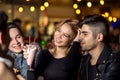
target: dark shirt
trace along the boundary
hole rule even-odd
[[[89,79],[90,80],[94,80],[96,78],[97,68],[96,70],[96,65],[91,65],[90,63],[89,68],[89,74],[88,72],[89,76],[88,75]]]
[[[44,76],[45,80],[77,80],[77,76],[79,67],[80,59],[80,55],[78,54],[79,46],[79,42],[74,42],[67,56],[62,58],[57,59],[53,57],[49,51],[48,50],[48,49],[43,50],[43,53],[41,53],[45,55],[42,55],[43,63],[43,64],[39,65],[39,67],[40,70],[38,71],[42,70],[43,71],[42,75]],[[41,65],[42,67],[41,67],[43,69],[40,69],[40,68]],[[41,72],[37,72],[39,73]],[[45,65],[43,66],[42,65]]]

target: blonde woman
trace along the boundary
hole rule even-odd
[[[35,70],[36,70],[35,72],[37,77],[39,76],[43,76],[44,80],[77,80],[77,75],[79,67],[80,55],[78,53],[80,44],[79,41],[79,37],[80,31],[78,27],[77,26],[77,22],[79,21],[75,20],[68,19],[68,20],[63,21],[59,23],[56,27],[56,29],[54,33],[53,40],[53,48],[43,50],[42,53],[39,58],[38,62],[39,64]]]

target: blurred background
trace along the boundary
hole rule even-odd
[[[24,35],[27,41],[30,35],[30,38],[35,40],[40,43],[43,48],[44,48],[47,46],[47,42],[48,42],[51,40],[53,32],[54,32],[55,26],[58,22],[64,19],[70,18],[75,19],[81,19],[85,16],[89,14],[99,14],[105,17],[110,22],[110,26],[111,34],[117,34],[118,39],[118,43],[120,42],[119,39],[120,30],[119,29],[120,19],[119,21],[120,15],[120,0],[0,0],[0,10],[2,10],[6,12],[8,14],[9,18],[8,22],[14,21],[18,21],[20,27],[24,33]],[[117,31],[114,30],[117,28]],[[112,39],[111,42],[113,41],[114,42]],[[113,39],[115,39],[114,37]]]

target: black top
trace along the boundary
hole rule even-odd
[[[89,72],[88,70],[89,74],[88,72],[89,75],[88,76],[89,80],[94,80],[95,79],[97,74],[96,75],[97,72],[96,65],[91,65],[89,62]]]
[[[74,42],[73,45],[70,50],[67,56],[62,58],[57,59],[53,57],[49,51],[48,50],[48,49],[43,50],[43,51],[42,55],[43,54],[39,61],[40,65],[39,63],[38,67],[36,71],[39,73],[40,76],[42,72],[43,77],[44,75],[45,80],[77,80],[78,68],[79,70],[80,57],[78,53],[79,47],[79,42]]]

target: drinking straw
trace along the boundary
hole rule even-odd
[[[31,38],[29,34],[29,45],[31,42]]]
[[[34,43],[36,43],[36,38],[34,36]]]

